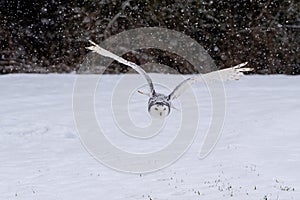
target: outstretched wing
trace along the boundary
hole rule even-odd
[[[102,48],[98,45],[95,43],[91,41],[88,41],[94,46],[86,47],[86,48],[103,56],[111,58],[117,61],[134,69],[135,70],[147,80],[150,90],[150,94],[152,97],[155,93],[154,87],[152,81],[150,77],[141,67],[134,63],[126,60],[121,57],[118,56],[109,51]]]
[[[234,80],[238,80],[243,74],[243,72],[248,72],[254,70],[251,68],[241,68],[248,64],[245,62],[230,68],[215,71],[201,75],[202,76],[197,76],[189,78],[180,83],[172,92],[169,96],[169,99],[172,100],[178,98],[191,84],[205,80],[212,80],[210,81],[217,80],[221,81]]]

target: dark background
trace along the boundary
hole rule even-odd
[[[162,27],[179,31],[191,37],[200,43],[207,50],[218,66],[222,68],[232,66],[248,60],[250,66],[255,68],[255,73],[264,74],[300,74],[300,34],[300,5],[299,0],[264,0],[260,1],[250,0],[225,1],[199,0],[181,1],[177,0],[171,1],[115,1],[97,0],[49,1],[31,0],[33,1],[0,0],[0,74],[21,72],[26,73],[70,72],[77,71],[88,52],[85,48],[88,44],[88,40],[91,39],[99,43],[109,37],[125,30],[142,27]],[[176,59],[176,55],[171,55],[166,52],[148,50],[138,52],[144,54],[150,53],[155,56],[157,61],[175,68],[181,73],[194,73],[193,69],[183,61],[180,66],[175,66],[172,60]],[[107,73],[125,72],[129,69],[115,63],[113,68]],[[123,56],[139,64],[147,61],[141,61],[138,55],[131,53]]]

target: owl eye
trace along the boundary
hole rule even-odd
[[[158,108],[156,107],[153,109],[158,110]]]
[[[162,109],[165,110],[166,110],[166,108]]]

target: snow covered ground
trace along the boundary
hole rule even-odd
[[[210,99],[202,84],[192,86],[197,94],[200,117],[199,135],[188,151],[176,162],[170,166],[156,172],[145,174],[133,174],[118,172],[99,163],[84,148],[76,132],[72,109],[72,97],[73,87],[76,75],[33,75],[15,74],[0,76],[0,200],[18,199],[23,200],[41,199],[48,200],[141,199],[168,199],[172,200],[215,199],[260,200],[258,199],[279,200],[300,199],[300,125],[299,121],[300,113],[300,77],[282,76],[247,76],[238,81],[226,82],[224,86],[226,90],[226,119],[222,134],[218,143],[210,155],[203,160],[199,159],[198,154],[209,122],[210,112]],[[137,120],[141,116],[147,115],[145,108],[147,101],[142,95],[135,102],[135,107],[133,115]],[[131,141],[127,142],[125,136],[120,137],[112,131],[111,139],[118,145],[133,151],[135,147]],[[121,76],[115,75],[105,75],[102,80],[103,86],[108,85],[103,95],[111,93],[110,87]],[[154,142],[147,141],[145,151],[158,148],[170,139],[166,135],[160,139],[154,138]],[[176,116],[181,113],[173,111],[168,123],[177,126]],[[107,119],[105,130],[113,130],[114,124]],[[101,116],[105,118],[106,114],[102,112]],[[133,79],[139,75],[131,75]]]

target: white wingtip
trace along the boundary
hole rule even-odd
[[[95,51],[98,45],[92,41],[90,39],[89,42],[94,46],[84,47],[87,49],[93,51]]]
[[[240,72],[249,72],[254,70],[254,68],[241,68],[237,70]]]
[[[89,50],[94,51],[93,46],[89,46],[91,47],[84,47]]]
[[[248,62],[244,62],[244,63],[239,64],[233,67],[236,71],[237,69],[237,72],[249,72],[254,70],[254,68],[250,68],[246,67],[248,68],[243,68],[244,66],[248,64]]]
[[[89,41],[92,45],[97,46],[97,44],[90,40]]]
[[[248,62],[244,62],[244,63],[239,64],[235,66],[234,65],[234,69],[242,68],[243,67],[248,64]]]
[[[106,57],[109,57],[116,60],[120,62],[118,56],[117,56],[109,51],[101,47],[97,44],[90,40],[88,41],[93,45],[85,48],[89,50],[90,50],[99,54]]]

